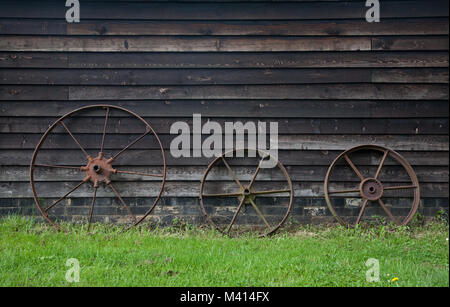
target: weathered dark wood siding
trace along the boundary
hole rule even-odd
[[[417,172],[422,188],[421,213],[432,216],[441,208],[448,208],[449,105],[448,100],[448,0],[412,1],[381,1],[381,23],[366,23],[364,1],[247,1],[210,2],[166,1],[85,1],[81,0],[81,23],[66,24],[64,1],[0,1],[0,214],[15,213],[26,215],[36,214],[29,182],[28,168],[33,150],[46,128],[60,116],[77,107],[98,103],[119,105],[136,112],[149,121],[159,134],[166,149],[173,137],[169,132],[171,124],[179,120],[192,121],[192,113],[201,113],[204,120],[227,121],[278,121],[280,136],[279,160],[286,166],[294,182],[295,194],[293,217],[302,222],[321,220],[316,215],[329,215],[323,197],[322,184],[327,168],[338,153],[354,145],[370,143],[391,147],[405,156]],[[155,213],[165,220],[175,217],[201,221],[198,203],[199,182],[210,158],[173,158],[167,150],[168,182],[164,197]],[[147,197],[154,196],[158,188],[156,182],[135,183],[125,179],[117,185],[133,207],[145,206]],[[64,175],[57,172],[48,175],[41,186],[43,196],[56,197],[63,194],[73,183],[63,186],[56,184]],[[49,158],[63,154],[77,159],[77,146],[72,142],[62,140],[46,150]],[[99,218],[120,213],[117,205],[105,191],[101,193],[96,214]],[[102,132],[103,117],[87,117],[85,124],[74,129],[89,140],[89,134]],[[60,214],[75,214],[89,205],[91,193],[78,194],[72,206]],[[158,156],[156,143],[145,143],[137,146],[122,164],[134,165],[143,145],[154,146],[149,155]],[[135,136],[134,124],[124,121],[118,131],[125,142]],[[393,168],[391,180],[401,182],[402,178]],[[248,173],[249,169],[242,165],[239,172]],[[75,165],[81,161],[69,160]],[[223,185],[232,185],[229,179]]]

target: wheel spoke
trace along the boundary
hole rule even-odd
[[[271,228],[271,226],[266,219],[257,206],[253,199],[249,198],[249,200],[251,204],[257,213],[264,222],[269,229]]]
[[[89,216],[88,227],[88,232],[90,229],[91,224],[94,208],[98,187],[95,187],[94,190],[94,192],[91,205]]]
[[[344,157],[347,162],[351,167],[357,175],[362,181],[365,179],[363,175],[362,175],[358,169],[353,163],[350,159],[347,154],[344,154]]]
[[[42,164],[34,164],[35,167],[46,167],[53,168],[70,169],[77,170],[81,171],[81,167],[67,166],[58,165]]]
[[[265,157],[263,157],[260,161],[257,168],[256,169],[254,174],[249,185],[248,185],[247,189],[251,189],[254,183],[259,172],[263,161],[264,161]]]
[[[397,186],[385,187],[382,189],[387,190],[392,190],[409,189],[413,189],[418,187],[415,185],[407,185],[405,186]]]
[[[245,197],[243,197],[239,204],[235,213],[233,216],[231,221],[227,228],[226,232],[228,233],[231,229],[231,228],[233,225],[243,205],[245,200]]]
[[[360,190],[358,189],[349,189],[345,190],[341,190],[331,191],[327,193],[329,194],[338,194],[353,193],[360,192]]]
[[[236,175],[232,169],[223,156],[222,155],[222,159],[225,165],[231,174],[231,176],[232,176],[234,180],[241,189],[245,189],[244,188],[238,179]]]
[[[120,151],[111,158],[109,159],[109,163],[110,162],[114,161],[117,157],[129,148],[139,141],[143,138],[152,131],[150,129],[143,134],[137,138]]]
[[[46,212],[52,208],[63,200],[73,192],[79,188],[82,185],[87,181],[85,180],[82,181],[74,187],[62,197],[56,201],[51,205],[44,210]]]
[[[114,186],[110,183],[107,185],[112,189],[114,193],[117,197],[121,203],[127,210],[129,214],[133,219],[133,220],[135,224],[137,220],[135,215],[131,212],[131,210],[127,204],[125,202],[119,193]]]
[[[81,149],[88,159],[89,159],[90,156],[86,151],[81,145],[79,142],[68,128],[64,123],[63,121],[60,121],[60,123],[65,129],[67,131],[74,141],[79,147]]]
[[[400,225],[396,218],[395,218],[389,210],[385,205],[383,201],[382,202],[381,197],[378,201],[380,205],[386,213],[397,226]]]
[[[366,206],[368,202],[368,199],[365,199],[363,203],[360,211],[354,226],[356,227],[360,222],[362,216],[364,212]]]
[[[244,194],[237,192],[239,193],[227,193],[211,194],[204,194],[201,196],[206,197],[238,197],[243,195]]]
[[[137,175],[145,176],[156,177],[165,177],[161,174],[152,174],[143,172],[139,172],[129,171],[116,170],[116,173],[128,174]]]
[[[251,194],[255,195],[259,195],[274,194],[285,193],[289,193],[292,191],[289,189],[283,189],[281,190],[275,190],[261,191],[257,191],[251,192]]]
[[[104,143],[106,134],[106,130],[108,121],[109,115],[110,110],[108,106],[106,109],[106,113],[104,125],[102,139],[101,147],[100,152],[103,152],[104,147]]]
[[[390,150],[387,150],[385,151],[378,168],[377,170],[374,178],[377,179],[378,179],[379,176],[381,172],[381,170],[388,155],[389,151]]]

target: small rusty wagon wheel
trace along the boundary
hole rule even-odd
[[[210,163],[203,176],[200,187],[200,203],[203,214],[212,225],[222,233],[230,234],[234,225],[240,224],[251,225],[251,229],[256,232],[262,237],[273,233],[281,227],[288,217],[292,206],[294,194],[291,180],[286,169],[276,158],[260,150],[246,149],[236,149],[218,157]],[[248,164],[255,165],[254,160],[258,161],[254,173]],[[245,227],[240,227],[232,233],[237,233],[244,231]]]
[[[140,116],[122,107],[110,105],[92,105],[79,108],[64,115],[51,125],[41,138],[33,154],[30,166],[30,179],[32,191],[36,205],[46,220],[60,230],[59,220],[66,220],[71,216],[73,221],[87,221],[89,230],[93,219],[94,211],[98,210],[108,219],[111,214],[106,207],[114,204],[119,208],[112,213],[126,217],[122,221],[128,222],[129,227],[139,224],[152,212],[159,200],[164,188],[166,177],[166,165],[163,147],[158,136],[151,126]],[[154,194],[150,200],[139,206],[130,206],[126,198],[135,196],[133,190],[139,191],[135,186],[140,184],[153,185]],[[150,155],[147,151],[148,147],[154,149]]]
[[[418,209],[420,198],[420,188],[416,174],[408,162],[398,153],[390,149],[375,145],[362,145],[347,150],[340,154],[331,164],[326,175],[324,186],[325,198],[329,209],[339,223],[346,226],[355,227],[364,219],[370,219],[374,217],[380,217],[387,218],[397,225],[405,225],[409,223]]]

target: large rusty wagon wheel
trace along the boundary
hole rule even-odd
[[[106,216],[110,213],[103,202],[96,206],[101,199],[109,199],[117,205],[117,212],[126,217],[122,220],[131,227],[140,223],[151,213],[160,199],[166,181],[166,165],[163,147],[158,136],[151,126],[140,116],[124,108],[111,105],[91,105],[74,110],[61,117],[49,127],[40,140],[34,151],[30,166],[30,180],[35,203],[46,220],[60,230],[59,221],[66,219],[70,212],[74,211],[75,221],[87,221],[89,231],[95,210],[103,210],[102,215]],[[155,195],[142,206],[133,209],[127,201],[125,197],[133,197],[133,187],[141,183],[154,185]],[[150,141],[154,154],[149,154],[146,147]],[[63,187],[59,190],[61,183]]]
[[[202,178],[200,188],[200,203],[203,214],[212,225],[221,232],[225,234],[239,233],[245,231],[249,228],[261,236],[266,236],[273,233],[281,227],[286,220],[291,210],[294,196],[292,182],[285,167],[274,157],[260,150],[246,149],[237,149],[226,153],[212,161],[206,170]],[[262,163],[270,163],[276,167],[268,168],[264,167]],[[241,227],[233,226],[241,223]],[[260,162],[255,165],[255,160]],[[277,180],[276,184],[273,180]]]
[[[374,145],[362,145],[347,150],[340,154],[331,164],[326,175],[324,186],[325,197],[329,209],[339,223],[346,226],[355,227],[364,219],[370,220],[376,217],[388,219],[397,225],[405,225],[409,223],[418,209],[420,198],[420,191],[418,179],[412,167],[401,155],[391,149]]]

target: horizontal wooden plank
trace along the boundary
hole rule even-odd
[[[118,70],[108,69],[72,69],[68,70],[56,69],[3,69],[0,73],[0,84],[19,85],[202,85],[267,84],[303,84],[326,83],[353,83],[364,82],[387,83],[448,83],[448,68],[421,68],[414,69],[410,68],[398,69],[370,69],[352,68],[342,69],[338,68],[330,69],[204,69],[122,69]]]
[[[379,83],[377,82],[384,83],[448,83],[448,69],[428,69],[430,68],[422,69],[372,69],[372,82]]]
[[[221,52],[259,52],[294,51],[366,51],[371,50],[371,38],[367,37],[267,37],[263,40],[258,37],[228,37],[218,36],[214,37],[208,36],[197,37],[181,36],[138,36],[104,37],[50,36],[7,36],[0,39],[0,51],[48,51],[89,52]],[[435,37],[437,38],[414,38],[409,42],[410,50],[448,50],[445,38]],[[408,38],[404,38],[405,43],[402,45],[408,44]],[[396,50],[402,50],[399,43]],[[384,49],[380,47],[376,49]]]
[[[371,70],[359,69],[155,69],[151,70],[145,69],[124,70],[96,69],[72,69],[68,70],[52,69],[5,69],[0,72],[0,84],[25,84],[72,85],[185,85],[238,84],[291,84],[314,83],[328,83],[371,82]],[[432,78],[434,72],[426,70],[422,73],[415,73],[423,79],[427,79],[427,75]],[[444,79],[446,70],[448,79],[448,70],[442,68],[442,73],[437,71]],[[413,73],[402,72],[409,76]],[[382,74],[379,78],[383,78]]]
[[[66,35],[67,22],[60,20],[43,20],[35,19],[37,20],[29,19],[0,19],[0,34],[5,35]]]
[[[445,35],[449,33],[448,24],[448,19],[442,18],[398,19],[388,19],[384,18],[382,23],[369,23],[364,20],[336,20],[324,21],[311,20],[305,21],[291,20],[262,21],[258,20],[248,21],[194,21],[190,20],[178,21],[166,21],[162,20],[146,21],[115,21],[87,20],[80,23],[69,23],[59,20],[25,19],[6,19],[0,20],[0,34],[15,35],[187,35],[191,36],[206,35],[265,35],[288,36],[319,36],[372,35]]]
[[[321,151],[305,150],[280,150],[278,153],[279,160],[286,166],[293,165],[304,165],[309,166],[316,165],[329,166],[332,162],[342,151],[325,150]],[[42,150],[38,155],[37,163],[79,166],[86,164],[86,158],[81,154],[79,149],[73,150]],[[431,151],[398,151],[412,166],[439,166],[448,167],[449,163],[448,158],[448,151],[439,151],[435,152]],[[129,149],[126,155],[122,155],[114,164],[116,166],[143,166],[142,156],[148,158],[145,162],[146,165],[162,167],[160,150],[139,150]],[[29,166],[33,152],[30,148],[21,150],[0,150],[0,158],[3,166]],[[181,165],[192,166],[196,165],[206,167],[213,159],[204,157],[175,158],[166,151],[167,166],[179,166]],[[380,156],[369,153],[368,154],[356,157],[352,157],[354,162],[359,165],[378,165],[380,161]],[[255,165],[254,159],[234,159],[229,162],[232,165]],[[387,160],[386,165],[392,164],[391,160]]]
[[[286,118],[282,119],[272,118],[267,118],[263,120],[267,125],[271,122],[277,122],[279,134],[294,134],[298,133],[307,134],[389,134],[411,134],[415,135],[426,134],[448,134],[449,118],[390,119],[392,118],[380,119],[371,118],[365,119],[356,118],[350,119],[340,119],[328,118],[310,119]],[[59,117],[0,117],[0,133],[43,133]],[[72,133],[98,133],[104,130],[104,118],[99,113],[97,117],[85,116],[81,111],[78,117],[74,117],[69,120]],[[107,132],[116,134],[129,133],[134,133],[142,128],[142,123],[130,117],[119,117],[111,111],[108,123]],[[188,123],[192,132],[192,118],[162,118],[146,117],[144,118],[158,134],[170,134],[170,128],[175,122],[180,121]],[[202,124],[208,121],[215,121],[225,128],[225,122],[253,122],[256,126],[261,119],[257,120],[244,118],[221,118],[209,117],[203,119]]]
[[[412,19],[394,20],[384,19],[380,24],[369,23],[364,20],[327,21],[300,21],[296,20],[282,21],[202,21],[173,21],[115,22],[89,21],[82,23],[67,25],[67,34],[72,35],[268,35],[293,36],[364,35],[443,35],[448,34],[448,20],[437,18],[431,19]]]
[[[294,19],[336,19],[349,18],[364,19],[367,9],[362,2],[343,2],[273,3],[239,3],[239,9],[236,9],[236,4],[230,3],[142,3],[116,3],[105,8],[105,3],[83,3],[83,19],[123,19],[127,20],[138,19],[146,20],[150,19],[177,20],[218,20],[222,19],[233,20]],[[438,0],[430,1],[386,1],[381,7],[381,17],[448,17],[448,1]],[[0,18],[64,18],[66,10],[65,6],[52,1],[29,2],[19,5],[11,1],[3,1],[0,5]]]
[[[392,99],[409,100],[448,100],[448,85],[422,84],[418,85],[368,84],[336,84],[326,85],[318,84],[316,85],[270,85],[260,86],[256,85],[210,86],[199,87],[195,86],[142,86],[136,87],[124,86],[120,87],[106,86],[101,87],[93,86],[69,86],[69,100],[106,100],[159,99],[276,99],[377,99],[388,100]],[[0,92],[0,100],[29,100],[35,91],[39,92],[44,89],[25,86],[5,86]],[[60,88],[53,96],[53,90],[45,96],[50,100],[59,100],[62,94],[67,93],[67,88]],[[16,95],[11,95],[11,91],[18,91]]]
[[[0,87],[0,100],[100,100],[111,100],[176,99],[219,99],[293,99],[336,100],[349,99],[372,100],[448,100],[448,84],[366,84],[341,84],[287,85],[228,85],[190,86],[49,86],[27,85],[7,85]]]
[[[39,53],[6,52],[0,52],[0,67],[33,67],[62,68],[68,66],[68,54],[56,53]]]
[[[85,173],[77,170],[57,169],[37,167],[34,173],[34,181],[80,181],[84,178]],[[292,181],[301,181],[322,182],[329,167],[325,166],[288,166],[287,170]],[[207,167],[201,166],[180,166],[178,167],[168,167],[166,181],[193,181],[200,182]],[[421,183],[430,182],[448,182],[449,173],[448,168],[443,168],[439,166],[416,166],[414,170]],[[25,166],[0,166],[0,181],[9,182],[26,182],[30,180],[29,173],[29,168]],[[404,169],[400,166],[385,166],[379,178],[383,182],[404,182],[410,180]],[[258,175],[257,181],[283,181],[286,179],[277,167],[273,169],[262,169]],[[227,169],[223,166],[213,168],[207,178],[207,181],[232,181],[233,179]],[[248,182],[252,179],[256,166],[251,167],[247,166],[234,166],[233,169],[238,179],[244,183]],[[115,181],[161,181],[160,178],[147,176],[123,174],[116,174],[111,178]],[[344,182],[354,182],[358,179],[349,166],[345,167],[339,166],[335,170],[339,177],[339,181]],[[158,174],[161,170],[158,168],[139,166],[131,167],[129,166],[117,167],[118,170],[125,171],[143,172],[147,173]],[[373,176],[376,172],[377,166],[359,168],[364,176]]]
[[[363,144],[379,144],[399,150],[422,151],[448,151],[449,147],[449,140],[448,135],[399,135],[395,136],[387,135],[297,135],[279,135],[279,149],[284,150],[342,150],[351,147]],[[33,149],[38,143],[41,136],[38,134],[18,134],[8,133],[1,135],[0,149]],[[42,149],[74,149],[79,147],[68,134],[50,134],[47,138],[46,142],[42,145]],[[113,138],[105,138],[105,153],[123,148],[137,138],[145,131],[143,126],[141,131],[136,131],[136,134],[115,134]],[[94,151],[99,149],[102,134],[74,134],[75,136],[85,149]],[[132,146],[136,149],[158,149],[159,145],[153,135],[150,134]],[[176,135],[159,135],[164,148],[169,149],[172,141],[178,134]],[[194,144],[191,144],[192,148],[200,148]],[[202,134],[202,141],[208,137]]]
[[[282,53],[278,52],[264,53],[155,53],[74,53],[67,54],[69,66],[73,68],[253,68],[294,68],[323,67],[327,68],[338,67],[442,67],[448,67],[449,57],[447,52],[432,51],[424,52],[397,52],[393,51],[387,52],[380,51],[376,52],[322,52],[297,52]],[[17,56],[13,61],[21,63],[22,57],[26,57],[24,65],[33,61],[33,56],[41,60],[43,54],[15,53],[10,53],[9,58]],[[6,53],[0,57],[0,66],[5,61],[10,62]],[[58,65],[57,60],[53,63],[47,65]],[[7,58],[3,62],[1,58]]]
[[[435,37],[425,37],[427,38],[419,37],[414,38],[412,37],[402,37],[404,38],[396,37],[376,37],[372,38],[372,50],[437,50],[448,50],[449,43],[448,36],[444,37],[437,36]]]
[[[159,193],[160,183],[154,182],[118,182],[114,185],[123,197],[154,197]],[[77,182],[37,182],[36,187],[40,198],[55,198],[62,196],[77,184]],[[199,193],[199,182],[171,182],[166,185],[163,195],[166,197],[198,197]],[[30,184],[25,182],[18,182],[10,183],[0,182],[0,198],[28,198],[32,196]],[[323,197],[323,183],[319,182],[295,182],[293,185],[295,197]],[[425,183],[421,185],[421,198],[430,198],[448,197],[448,183]],[[85,185],[71,194],[72,197],[92,197],[93,189],[87,185]],[[220,191],[227,193],[231,193],[236,192],[236,183],[232,182],[220,183]],[[114,197],[113,192],[108,189],[99,188],[97,194],[98,197]],[[258,187],[262,190],[270,190],[273,186],[273,182],[261,182]],[[411,197],[410,190],[401,190],[397,194],[398,197]],[[342,184],[335,187],[343,189],[354,188],[354,184],[350,183],[346,184]],[[210,191],[215,191],[211,187]]]
[[[0,67],[29,68],[132,68],[334,68],[383,67],[438,67],[447,68],[449,61],[448,52],[431,51],[421,52],[379,51],[375,52],[297,52],[281,53],[277,52],[267,53],[147,53],[63,53],[53,52],[49,53],[41,52],[0,52]]]
[[[6,98],[5,100],[20,100],[27,97],[30,99],[43,100],[64,100],[69,99],[69,87],[63,86],[52,86],[51,89],[49,88],[46,89],[38,86],[2,86],[0,89],[0,100],[4,100],[2,97]]]
[[[390,101],[360,100],[342,101],[332,100],[328,101],[320,100],[156,100],[134,101],[122,101],[108,100],[101,103],[121,106],[131,110],[142,116],[163,117],[185,117],[195,113],[200,113],[204,117],[278,118],[380,118],[408,118],[445,117],[449,116],[449,104],[446,100],[432,101]],[[27,116],[60,116],[82,106],[97,104],[99,101],[39,101],[39,108],[32,107],[36,101],[0,101],[0,116],[10,117]],[[333,112],[329,113],[331,108]]]
[[[116,22],[89,21],[81,23],[67,24],[67,34],[72,35],[271,35],[302,36],[314,35],[318,36],[339,35],[443,35],[448,34],[448,20],[436,18],[438,19],[427,19],[413,20],[409,19],[399,20],[384,20],[381,24],[369,23],[364,20],[329,21],[299,21],[295,20],[281,21],[184,21]],[[54,33],[20,33],[23,34],[59,34],[57,29]]]
[[[325,136],[322,141],[321,136],[311,136],[310,140],[304,137],[289,135],[281,135],[279,138],[279,148],[293,150],[295,149],[300,150],[317,150],[321,149],[336,150],[344,144],[347,148],[360,145],[361,144],[379,144],[399,150],[437,150],[448,151],[449,145],[447,136],[388,136],[390,135],[370,136],[346,135],[332,136],[327,140]],[[320,143],[324,141],[323,147],[322,149]],[[417,142],[421,142],[421,146],[418,146]],[[333,142],[337,145],[335,148]]]
[[[0,41],[0,51],[38,51],[43,52],[47,51],[70,52],[226,52],[272,52],[325,51],[359,51],[382,50],[409,50],[413,51],[424,50],[438,51],[443,50],[448,50],[448,36],[439,36],[423,37],[419,36],[399,37],[367,37],[363,36],[327,37],[288,37],[282,36],[261,38],[252,36],[244,37],[204,36],[200,37],[184,36],[135,36],[103,37],[55,36],[8,36]]]

